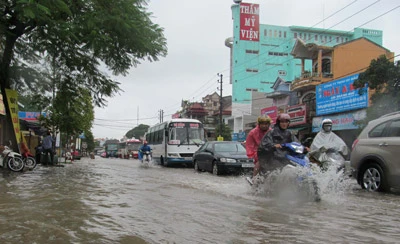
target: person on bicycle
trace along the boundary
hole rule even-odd
[[[143,156],[144,152],[149,151],[150,153],[151,149],[150,147],[147,143],[147,141],[143,141],[143,145],[139,148],[138,156],[140,161],[141,160],[143,163]]]
[[[245,147],[246,149],[246,153],[248,157],[254,159],[254,162],[253,177],[257,175],[259,170],[259,166],[257,152],[259,146],[261,141],[264,136],[270,129],[271,120],[269,116],[267,115],[263,115],[257,118],[257,126],[249,132],[248,137],[247,135]]]

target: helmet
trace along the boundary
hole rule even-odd
[[[322,122],[322,129],[326,132],[331,132],[332,130],[332,125],[333,123],[331,119],[324,119]]]
[[[290,122],[290,118],[289,114],[285,113],[280,113],[282,114],[279,114],[276,120],[278,125],[280,121],[285,120],[286,120]]]
[[[258,117],[257,122],[258,124],[265,123],[269,123],[270,125],[271,121],[271,118],[267,115],[262,115]]]

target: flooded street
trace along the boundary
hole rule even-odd
[[[0,169],[0,212],[0,243],[7,243],[328,243],[398,243],[400,239],[399,226],[400,206],[399,195],[371,193],[362,191],[355,181],[344,185],[340,191],[323,191],[322,202],[300,201],[287,196],[275,198],[255,195],[243,176],[227,176],[217,177],[209,173],[195,173],[193,169],[185,168],[166,168],[158,166],[141,167],[138,160],[106,159],[98,157],[94,160],[83,159],[61,167],[44,167],[40,165],[34,170],[22,173],[12,173],[4,169]]]

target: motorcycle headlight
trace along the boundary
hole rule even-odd
[[[236,159],[228,158],[220,158],[220,161],[224,163],[235,163],[238,161]]]

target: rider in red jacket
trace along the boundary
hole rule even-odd
[[[265,115],[263,115],[257,118],[257,126],[249,132],[249,133],[246,139],[246,151],[247,155],[249,158],[253,158],[255,164],[253,172],[253,176],[257,175],[259,170],[259,166],[257,152],[258,148],[263,137],[270,129],[271,120],[269,116]]]

